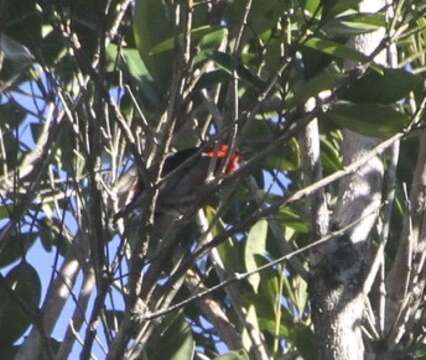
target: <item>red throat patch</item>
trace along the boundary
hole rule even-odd
[[[220,144],[218,148],[211,150],[206,153],[209,157],[220,159],[225,159],[228,155],[230,150],[229,145],[225,144]],[[230,157],[228,165],[226,169],[225,174],[230,174],[237,170],[239,167],[241,157],[239,153],[235,152]]]
[[[214,157],[219,159],[223,159],[227,157],[229,152],[229,146],[226,144],[220,144],[219,147],[214,149],[207,152],[207,155],[210,157]]]

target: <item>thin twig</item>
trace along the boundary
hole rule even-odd
[[[372,214],[377,212],[380,207],[368,213],[344,227],[324,237],[290,253],[280,257],[261,266],[254,270],[243,273],[237,273],[232,277],[193,296],[169,307],[153,312],[144,314],[140,320],[145,321],[151,320],[165,315],[181,308],[213,292],[221,289],[235,282],[247,279],[249,277],[262,271],[270,269],[279,264],[290,259],[295,256],[303,253],[317,246],[335,238],[344,235],[347,231]]]

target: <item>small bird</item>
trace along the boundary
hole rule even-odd
[[[164,179],[159,187],[159,195],[157,204],[157,208],[162,212],[169,213],[178,213],[182,214],[184,209],[192,203],[199,187],[206,183],[210,175],[217,176],[223,168],[225,176],[238,169],[241,159],[241,155],[237,152],[230,153],[230,147],[225,144],[221,144],[214,148],[206,149],[195,147],[179,151],[167,157],[162,170],[161,177]],[[114,217],[114,222],[120,218],[128,215],[140,207],[145,186],[135,165],[121,176],[114,188],[119,200],[119,206],[121,209]],[[224,170],[225,161],[228,161]]]

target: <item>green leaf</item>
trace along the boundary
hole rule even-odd
[[[336,1],[333,1],[333,6],[328,9],[327,10],[327,15],[330,17],[336,16],[340,14],[345,13],[352,9],[357,11],[358,13],[358,6],[361,1],[362,0],[340,0]]]
[[[6,277],[0,280],[0,285],[1,289],[0,294],[0,344],[13,344],[16,340],[22,336],[31,323],[31,315],[24,311],[15,298],[10,295],[8,291],[5,290],[4,286],[9,287],[13,292],[23,303],[30,312],[36,313],[41,297],[41,282],[35,269],[29,264],[25,262],[21,262],[8,273]]]
[[[304,9],[306,10],[313,16],[314,14],[318,16],[319,15],[321,15],[321,11],[320,10],[322,6],[321,5],[321,1],[319,0],[304,0]]]
[[[25,113],[22,109],[12,102],[8,102],[6,103],[0,104],[0,123],[4,126],[9,129],[15,129],[21,124],[25,117]]]
[[[228,35],[228,30],[225,28],[221,28],[218,30],[213,31],[210,33],[208,33],[201,38],[197,46],[198,50],[193,60],[194,66],[208,59],[212,51],[213,51],[219,48],[220,44],[222,44],[224,40]]]
[[[199,44],[200,46],[204,45],[205,46],[220,45],[224,35],[227,34],[227,30],[223,28],[219,28],[214,26],[209,25],[205,25],[191,30],[191,39],[196,41],[202,39]],[[175,49],[175,40],[174,36],[166,39],[155,46],[150,50],[149,55],[156,55],[168,51]],[[178,35],[177,40],[182,43],[183,41],[183,35],[182,33]]]
[[[202,75],[200,79],[197,83],[195,89],[197,90],[205,88],[209,89],[219,84],[224,83],[225,83],[231,79],[229,72],[222,69],[218,69],[202,74]]]
[[[26,47],[9,37],[3,33],[0,33],[0,57],[1,61],[0,70],[0,92],[5,89],[23,80],[23,74],[25,74],[25,70],[34,62],[34,57]]]
[[[270,319],[260,318],[259,321],[260,327],[262,331],[266,331],[270,333],[271,335],[275,336],[276,334],[276,325],[275,321]],[[289,340],[291,336],[291,332],[290,327],[294,324],[287,324],[283,322],[282,322],[279,327],[278,336],[281,337],[286,338],[284,339]]]
[[[250,39],[254,38],[255,39],[266,30],[274,27],[284,10],[289,7],[288,2],[280,0],[264,0],[260,1],[253,1],[252,4],[247,21],[247,31],[245,33],[245,37]],[[245,0],[234,0],[228,2],[228,5],[225,10],[225,23],[232,29],[240,25],[247,3]]]
[[[410,119],[407,115],[395,110],[391,105],[367,104],[356,104],[342,101],[333,104],[324,116],[324,119],[331,121],[337,126],[341,128],[347,128],[351,130],[365,135],[383,138],[389,137],[402,130],[408,123]]]
[[[135,86],[139,86],[143,97],[147,99],[156,106],[159,106],[160,100],[158,92],[153,81],[153,79],[142,59],[137,49],[131,48],[120,48],[114,44],[110,44],[107,49],[108,70],[110,71],[114,70],[117,65]]]
[[[173,58],[173,54],[169,52],[165,52],[155,55],[151,54],[152,49],[158,44],[167,39],[173,37],[173,16],[170,8],[166,5],[164,1],[154,0],[137,0],[136,2],[133,20],[133,29],[136,45],[141,57],[149,72],[154,79],[158,87],[165,93],[171,78]]]
[[[192,334],[191,328],[186,321],[182,314],[173,317],[171,325],[161,334],[161,338],[156,348],[151,350],[149,357],[150,360],[162,360],[166,359],[171,360],[192,360],[195,352],[195,343]]]
[[[282,148],[280,148],[270,154],[264,166],[264,170],[277,170],[286,172],[290,171],[297,171],[300,166],[300,150],[299,145],[295,139],[291,139],[287,145]],[[261,152],[266,144],[262,143],[252,148],[255,150],[259,149]],[[271,130],[273,131],[275,128],[274,126]]]
[[[375,13],[360,13],[356,12],[355,14],[351,15],[343,16],[339,17],[339,19],[370,25],[378,27],[385,27],[386,25],[386,17],[384,13],[383,12]]]
[[[206,52],[207,57],[212,60],[232,76],[234,70],[236,70],[239,77],[243,80],[248,84],[260,89],[263,89],[265,86],[265,82],[263,81],[249,70],[248,68],[239,61],[236,62],[232,56],[226,53],[218,51],[213,51],[209,52]]]
[[[368,62],[369,58],[362,53],[354,49],[347,46],[334,41],[313,37],[303,43],[304,46],[321,52],[325,54],[351,61],[358,63],[358,62],[363,63]],[[382,72],[381,68],[376,65],[371,65],[372,68],[379,72]]]
[[[1,206],[0,207],[0,219],[4,219],[9,217],[10,213],[10,209],[5,205]]]
[[[228,29],[226,28],[220,28],[216,30],[211,31],[213,32],[208,33],[201,38],[198,44],[199,49],[215,48],[219,46],[224,40],[227,37],[228,33]]]
[[[268,228],[268,224],[266,220],[262,219],[257,222],[250,230],[246,241],[244,254],[246,270],[248,271],[252,271],[257,269],[258,265],[256,261],[256,255],[266,255],[266,243]],[[250,276],[248,279],[249,282],[253,288],[254,292],[257,293],[260,282],[260,276],[258,273]]]
[[[227,238],[227,240],[220,243],[217,247],[217,249],[226,269],[230,271],[240,271],[241,265],[241,258],[239,250],[238,245],[233,243],[232,238]],[[212,228],[212,235],[216,236],[224,231],[225,227],[221,219],[216,219],[217,213],[215,209],[208,205],[205,209],[207,218],[209,222],[209,225],[213,224],[213,221],[216,221],[215,225]]]
[[[279,273],[274,269],[270,269],[259,273],[260,277],[260,281],[258,294],[253,294],[253,304],[259,317],[271,318],[275,320],[277,315],[276,310],[277,299],[281,296],[280,292],[279,279]],[[268,259],[264,258],[262,260],[257,262],[262,265],[267,263]]]
[[[326,22],[321,28],[327,35],[332,37],[345,36],[351,36],[371,32],[376,30],[386,25],[385,18],[384,14],[380,13],[376,14],[371,14],[359,15],[359,14],[343,16],[335,18],[329,18]]]
[[[4,162],[7,162],[9,169],[14,168],[19,162],[23,155],[21,150],[20,145],[16,138],[14,129],[4,132],[3,135],[4,146],[6,150],[6,160],[3,155],[0,158],[0,169]],[[0,82],[0,88],[1,86],[1,80]]]
[[[326,171],[329,173],[342,169],[343,165],[343,160],[342,155],[338,147],[334,144],[330,140],[323,136],[320,138],[321,144],[321,161]]]
[[[0,268],[8,265],[20,258],[24,256],[29,249],[34,243],[38,233],[16,233],[15,231],[11,231],[8,236],[8,237],[3,240],[2,249],[0,256]]]
[[[14,40],[5,34],[0,32],[0,53],[4,54],[5,58],[13,62],[18,64],[22,67],[25,67],[33,62],[35,58],[28,49],[28,48]]]
[[[302,357],[306,360],[314,360],[318,358],[318,354],[316,352],[316,348],[315,344],[313,331],[306,325],[298,321],[291,329],[291,334],[293,344],[294,343]]]
[[[302,215],[298,213],[293,209],[287,206],[288,207],[281,208],[276,215],[276,217],[283,228],[288,227],[292,229],[297,232],[306,234],[310,231],[309,226],[304,220]]]
[[[232,351],[222,355],[214,358],[214,360],[249,360],[250,358],[248,353],[244,350],[240,350],[238,351]]]
[[[117,61],[119,67],[126,70],[133,78],[138,79],[144,77],[151,80],[151,77],[137,50],[133,48],[120,48],[114,44],[110,44],[107,49],[106,52],[109,63],[108,69],[111,70]],[[121,57],[117,59],[119,55],[119,50]]]
[[[66,255],[68,249],[69,243],[65,234],[68,230],[62,223],[59,219],[55,218],[48,218],[46,217],[41,219],[39,223],[40,237],[41,242],[46,251],[51,251],[52,247],[55,246],[61,255],[64,256]],[[71,234],[68,234],[69,237],[72,237]]]
[[[421,89],[423,85],[423,77],[416,75],[402,69],[384,69],[382,74],[373,71],[369,71],[362,78],[350,83],[348,89],[344,91],[340,97],[343,99],[359,103],[376,103],[389,104],[397,101],[407,96],[409,92]]]
[[[307,81],[295,87],[295,92],[294,97],[289,99],[287,102],[288,107],[292,107],[298,105],[304,104],[309,98],[318,95],[322,91],[332,89],[337,82],[339,80],[343,78],[343,74],[336,65],[337,64],[332,63],[323,70],[317,75],[311,78]]]
[[[294,289],[295,299],[295,303],[298,308],[299,312],[299,314],[304,314],[306,303],[307,305],[308,297],[308,286],[306,281],[301,277],[297,275],[292,279]]]
[[[37,0],[21,0],[19,1],[9,1],[4,3],[1,10],[2,22],[2,31],[19,43],[25,46],[31,50],[37,49],[39,47],[42,34],[41,31],[42,18],[36,8],[37,4]]]
[[[314,335],[311,329],[306,325],[301,322],[296,323],[290,318],[288,317],[282,321],[279,327],[279,337],[281,337],[288,341],[291,345],[295,346],[302,357],[307,360],[313,360],[317,359],[317,355],[315,351]],[[263,319],[259,319],[259,323],[262,330],[268,331],[271,335],[275,336],[275,328],[276,324],[273,320]]]
[[[426,358],[426,344],[416,344],[414,347],[414,359],[418,359],[423,360]]]

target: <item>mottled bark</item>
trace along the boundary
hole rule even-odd
[[[358,172],[343,179],[339,185],[338,202],[331,221],[332,227],[340,228],[358,219],[363,219],[343,236],[328,243],[321,250],[322,257],[314,267],[310,287],[312,298],[312,306],[316,337],[319,353],[318,359],[360,360],[364,359],[364,347],[361,328],[364,310],[364,296],[362,292],[362,286],[368,269],[369,259],[369,234],[377,218],[377,214],[374,210],[378,210],[381,202],[382,183],[384,168],[382,159],[377,156],[360,168]],[[361,135],[345,129],[342,147],[344,165],[348,165],[364,156],[378,143],[377,139]],[[380,43],[384,35],[384,29],[367,34],[355,36],[348,42],[350,46],[368,55],[372,53]],[[384,1],[366,0],[359,3],[360,12],[375,12],[384,6]],[[380,54],[374,61],[385,63],[384,54]],[[349,69],[355,65],[348,62],[345,66]]]

